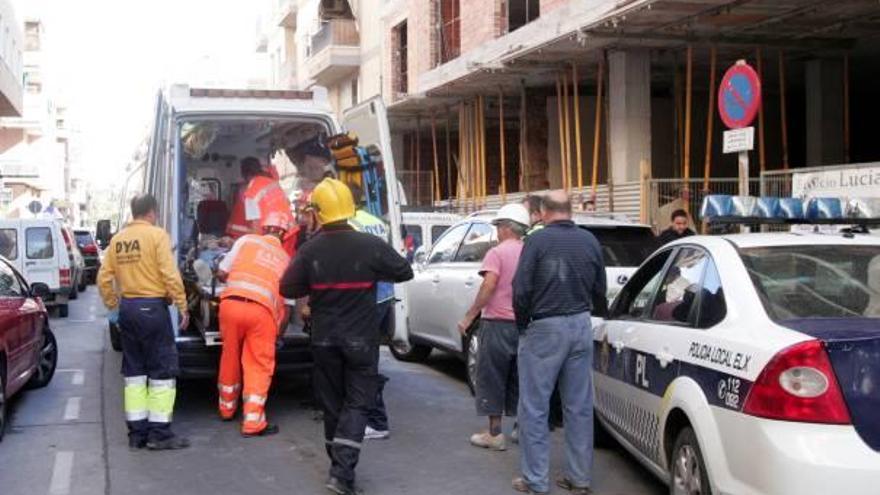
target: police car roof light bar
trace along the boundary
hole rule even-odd
[[[872,198],[812,198],[805,200],[794,198],[762,197],[722,195],[707,195],[703,201],[700,212],[700,218],[710,224],[801,224],[820,225],[851,224],[865,226],[880,226],[880,199]]]

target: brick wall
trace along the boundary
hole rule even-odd
[[[461,0],[461,53],[466,53],[497,37],[501,34],[505,24],[504,11],[501,0]]]
[[[563,5],[570,3],[573,0],[540,0],[540,10],[541,16]]]
[[[396,68],[400,66],[395,59],[396,43],[397,39],[393,29],[405,20],[407,24],[407,52],[408,88],[407,93],[414,93],[417,88],[417,83],[419,75],[432,68],[435,55],[435,49],[433,41],[435,34],[432,28],[433,16],[432,2],[421,0],[406,0],[404,7],[397,14],[386,19],[385,29],[386,45],[384,57],[387,62],[384,77],[384,91],[391,101],[398,99]]]

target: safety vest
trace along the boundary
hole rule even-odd
[[[277,181],[271,178],[262,176],[252,178],[245,191],[237,200],[230,215],[230,219],[227,225],[227,235],[236,238],[249,233],[255,233],[250,227],[246,214],[248,203],[258,206],[261,219],[271,212],[278,212],[288,217],[288,230],[292,230],[295,223],[289,200]]]
[[[349,224],[357,231],[373,234],[387,242],[389,241],[389,233],[388,228],[385,222],[368,212],[358,209],[353,218],[349,219]],[[381,303],[394,298],[394,289],[393,284],[386,282],[377,282],[377,303]]]
[[[542,223],[538,223],[534,225],[527,231],[526,236],[527,236],[531,235],[540,230],[544,228],[544,224]]]
[[[280,322],[284,315],[284,299],[279,293],[279,283],[289,263],[289,258],[277,238],[270,236],[246,235],[238,240],[228,255],[233,257],[228,273],[227,284],[221,295],[221,300],[232,296],[244,298],[258,303],[270,310],[276,320]]]

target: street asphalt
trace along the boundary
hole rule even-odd
[[[174,429],[192,440],[192,448],[173,452],[129,451],[122,411],[121,355],[110,349],[103,307],[93,286],[71,305],[69,318],[51,320],[60,348],[58,372],[48,388],[21,393],[10,403],[10,425],[0,447],[0,491],[3,495],[156,494],[323,494],[328,463],[324,449],[321,423],[316,419],[307,378],[276,378],[267,407],[268,420],[279,425],[282,431],[274,437],[245,439],[238,434],[238,424],[220,422],[216,413],[216,385],[209,380],[179,382]],[[463,380],[463,365],[453,357],[436,351],[425,364],[400,363],[383,350],[381,368],[390,378],[385,397],[391,418],[391,438],[366,442],[358,469],[358,480],[367,495],[433,494],[513,494],[509,481],[518,474],[519,449],[512,443],[506,452],[490,452],[469,446],[467,437],[485,426],[483,420],[475,416],[473,401]],[[624,495],[661,494],[668,490],[617,445],[608,450],[597,449],[594,472],[594,493]],[[562,468],[562,430],[553,433],[553,473]],[[568,493],[558,488],[553,493]]]

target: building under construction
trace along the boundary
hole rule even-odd
[[[743,58],[762,76],[763,103],[756,122],[756,144],[750,160],[755,195],[761,172],[880,160],[880,148],[874,140],[874,117],[880,113],[880,95],[871,89],[880,71],[880,4],[872,0],[825,1],[805,0],[607,0],[537,1],[438,0],[395,2],[385,13],[390,74],[385,79],[395,141],[395,155],[411,202],[473,209],[497,203],[521,193],[556,188],[572,189],[583,207],[624,212],[656,224],[663,222],[658,210],[663,205],[695,208],[705,191],[736,193],[737,156],[721,154],[722,123],[718,116],[716,94],[723,70]]]
[[[527,192],[556,188],[574,190],[582,206],[624,212],[655,224],[662,223],[661,206],[695,208],[705,191],[736,192],[737,157],[721,154],[723,126],[717,114],[716,90],[725,69],[743,58],[761,74],[764,99],[756,124],[756,146],[749,159],[755,189],[763,172],[880,160],[880,149],[873,140],[874,116],[880,114],[880,97],[872,90],[880,69],[880,3],[873,0],[274,0],[268,31],[257,45],[274,59],[272,80],[289,87],[325,86],[338,113],[366,98],[381,93],[389,105],[396,161],[410,203],[471,210]],[[776,193],[785,195],[785,174],[775,174]]]

